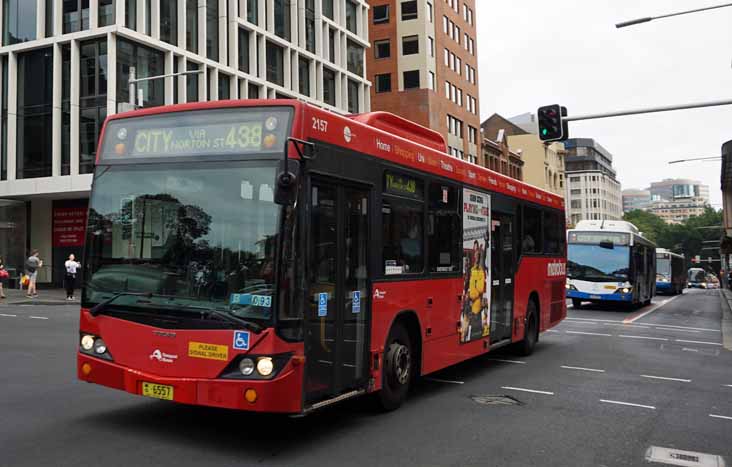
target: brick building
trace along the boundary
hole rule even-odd
[[[370,2],[369,23],[369,37],[373,48],[367,54],[367,75],[373,86],[371,90],[371,110],[392,112],[443,134],[448,144],[448,151],[454,156],[484,166],[485,162],[480,147],[476,29],[475,0],[374,0]]]
[[[482,146],[483,153],[485,160],[485,166],[491,170],[501,173],[515,179],[523,181],[523,170],[524,162],[521,154],[511,150],[502,129],[498,133],[495,137],[495,140],[490,139],[483,133]]]

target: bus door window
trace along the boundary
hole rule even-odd
[[[524,207],[523,212],[523,228],[521,244],[522,253],[527,254],[539,254],[543,252],[542,237],[542,217],[541,212],[537,209],[529,207]]]

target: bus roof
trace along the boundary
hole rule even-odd
[[[627,221],[609,220],[582,220],[575,225],[575,230],[586,231],[591,231],[602,230],[614,232],[626,232],[640,235],[641,234],[638,228],[633,224]]]
[[[675,257],[684,258],[684,256],[685,255],[676,253],[664,248],[656,248],[656,252],[658,256],[664,254]]]
[[[177,112],[242,107],[277,107],[288,106],[296,109],[291,135],[305,140],[312,139],[339,146],[419,170],[470,184],[555,209],[564,209],[564,199],[560,196],[477,165],[456,158],[446,153],[444,140],[439,133],[385,112],[378,112],[347,116],[337,114],[298,100],[281,99],[273,100],[254,99],[199,102],[141,109],[109,116],[105,125],[112,120]],[[296,152],[290,147],[290,157],[297,157]],[[326,126],[314,124],[323,121]],[[100,140],[100,145],[104,135],[103,128]]]

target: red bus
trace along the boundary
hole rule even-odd
[[[566,317],[565,290],[566,245],[563,198],[447,155],[441,135],[390,114],[338,115],[301,102],[289,100],[249,100],[188,104],[140,110],[108,117],[102,133],[89,208],[78,355],[78,378],[135,394],[184,403],[254,411],[302,414],[360,394],[376,393],[386,410],[400,406],[413,379],[509,344],[529,355],[543,332]]]

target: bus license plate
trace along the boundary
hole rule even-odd
[[[174,388],[173,386],[157,384],[146,382],[142,382],[142,395],[145,396],[160,399],[173,401]]]

